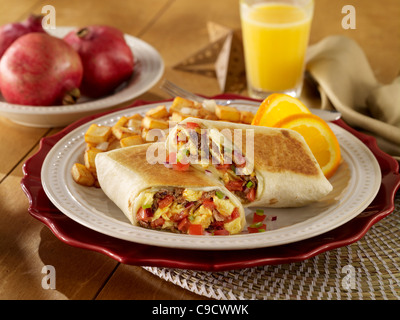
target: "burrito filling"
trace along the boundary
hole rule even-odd
[[[195,163],[200,164],[207,173],[218,176],[228,190],[235,194],[244,204],[250,203],[254,201],[257,193],[258,181],[254,170],[249,172],[246,167],[246,159],[242,152],[238,150],[228,150],[222,143],[218,142],[218,138],[214,137],[213,129],[208,130],[197,123],[189,122],[178,126],[177,130],[176,143],[176,154],[170,154],[169,158],[175,158],[176,162],[173,168],[177,170],[186,170],[190,163]],[[184,162],[180,160],[186,158]],[[207,148],[203,147],[207,144]]]
[[[139,225],[146,228],[196,235],[201,235],[207,232],[216,235],[226,235],[239,233],[242,229],[239,210],[228,197],[218,190],[208,191],[195,190],[182,188],[168,188],[156,191],[145,191],[142,204],[136,214],[136,217]]]

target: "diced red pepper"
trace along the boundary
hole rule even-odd
[[[190,224],[188,231],[189,234],[192,235],[203,235],[203,228],[201,224]]]
[[[220,229],[222,230],[217,230],[213,231],[213,234],[216,235],[228,235],[230,234],[228,230],[224,229]]]
[[[162,217],[159,218],[151,222],[151,227],[154,228],[162,227],[165,221]]]
[[[231,180],[227,182],[226,187],[229,191],[242,191],[243,187],[243,182],[239,180]]]
[[[179,213],[174,215],[172,218],[173,221],[178,222],[185,218],[189,215],[189,211],[187,210],[183,210]]]
[[[262,215],[255,212],[253,216],[253,225],[254,223],[263,222],[265,220],[266,216],[267,215],[263,214]]]
[[[251,188],[249,192],[247,193],[246,198],[250,201],[248,202],[253,202],[255,200],[256,194],[256,190],[255,188]]]
[[[194,129],[198,127],[200,127],[200,125],[194,122],[188,122],[186,123],[187,129]]]
[[[166,207],[172,203],[174,199],[175,198],[171,195],[167,195],[166,197],[160,200],[159,199],[158,206],[158,207],[162,209]]]
[[[231,214],[224,222],[225,223],[230,222],[234,220],[240,216],[240,214],[238,208],[234,208],[234,209]]]
[[[216,208],[216,206],[212,199],[205,199],[202,204],[204,207],[209,209],[212,210]]]
[[[138,211],[136,216],[137,220],[142,221],[149,221],[153,216],[153,212],[151,208],[145,208],[147,209],[141,208]]]
[[[190,225],[190,223],[187,217],[183,219],[179,222],[178,226],[178,230],[184,233],[186,233]]]
[[[260,225],[259,227],[258,225],[253,227],[253,225],[252,225],[247,228],[250,234],[251,233],[255,233],[264,232],[266,229],[266,224],[263,224],[259,223]]]

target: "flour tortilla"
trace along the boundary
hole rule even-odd
[[[142,203],[142,198],[145,191],[156,191],[167,188],[185,188],[206,191],[218,190],[230,198],[231,202],[238,208],[241,220],[241,228],[243,229],[245,225],[245,213],[242,205],[238,199],[228,190],[212,178],[192,168],[188,171],[177,171],[167,168],[163,163],[166,159],[156,159],[153,154],[157,156],[165,151],[165,143],[153,143],[123,148],[98,154],[95,159],[98,179],[101,188],[104,192],[122,211],[133,225],[137,225],[136,214]],[[158,154],[153,152],[158,149]],[[160,163],[153,163],[159,160]]]
[[[319,200],[325,196],[332,190],[332,186],[323,173],[319,165],[303,137],[295,130],[254,126],[220,121],[206,120],[195,118],[187,118],[177,125],[191,122],[195,122],[208,129],[216,129],[220,135],[229,139],[234,139],[236,133],[241,135],[241,145],[235,145],[253,166],[258,180],[258,187],[255,201],[244,206],[278,207],[300,207]],[[178,125],[170,133],[166,142],[166,147],[171,149]],[[246,132],[253,134],[254,138],[250,140],[249,150],[254,150],[250,156],[246,154]],[[196,169],[205,171],[201,165],[193,165]],[[231,140],[233,146],[235,140]]]

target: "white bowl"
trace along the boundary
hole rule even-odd
[[[117,105],[131,100],[145,92],[157,83],[164,71],[164,63],[159,53],[149,44],[137,38],[125,34],[125,39],[128,45],[131,49],[135,58],[135,65],[134,72],[131,78],[117,89],[114,94],[97,99],[92,99],[82,96],[75,105],[63,106],[31,106],[19,105],[7,103],[0,94],[0,115],[8,118],[14,122],[23,125],[33,127],[63,127],[83,117],[110,109]],[[61,38],[77,27],[58,27],[54,30],[49,30],[48,34]]]

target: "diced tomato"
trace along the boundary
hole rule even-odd
[[[224,222],[225,223],[230,222],[234,220],[240,216],[240,214],[238,208],[234,208],[234,209],[231,214]]]
[[[234,208],[234,209],[231,214],[230,219],[233,220],[234,220],[240,216],[238,208]]]
[[[145,208],[147,209],[140,208],[138,211],[136,216],[137,220],[142,221],[149,221],[153,216],[153,210],[152,212],[151,208]]]
[[[189,210],[183,210],[179,213],[174,215],[172,218],[173,221],[178,222],[187,217],[189,213],[188,214]]]
[[[190,224],[188,231],[189,234],[192,235],[202,235],[203,233],[203,228],[201,224]]]
[[[162,217],[159,218],[151,222],[151,227],[153,228],[157,228],[162,227],[165,221]]]
[[[207,199],[203,200],[203,203],[202,203],[204,207],[209,209],[212,210],[216,208],[216,206],[212,199]]]
[[[255,233],[264,232],[266,229],[266,224],[256,223],[261,225],[254,226],[252,225],[247,228],[250,234],[251,233]]]
[[[226,187],[229,191],[242,191],[243,187],[243,182],[239,180],[231,180],[227,182]]]
[[[194,122],[187,122],[186,125],[187,125],[187,129],[194,129],[198,127],[200,127],[200,125]]]
[[[249,233],[258,233],[259,232],[257,228],[255,228],[247,227]]]
[[[185,164],[178,162],[176,164],[172,164],[172,168],[177,171],[188,171],[190,166],[190,164],[189,163]]]
[[[190,223],[187,217],[183,219],[179,222],[178,226],[177,226],[179,231],[186,233],[190,225]]]
[[[212,233],[215,235],[228,235],[230,234],[228,230],[224,229],[220,229],[222,230],[216,230]]]
[[[175,198],[171,195],[167,195],[166,197],[160,200],[159,199],[158,206],[158,207],[162,209],[166,207],[172,203],[174,199]]]
[[[261,214],[257,214],[256,211],[253,216],[253,225],[254,223],[263,222],[265,220],[266,216],[265,214],[259,215]]]
[[[249,192],[247,193],[246,198],[251,202],[253,202],[255,199],[256,194],[256,190],[255,188],[251,188]]]

